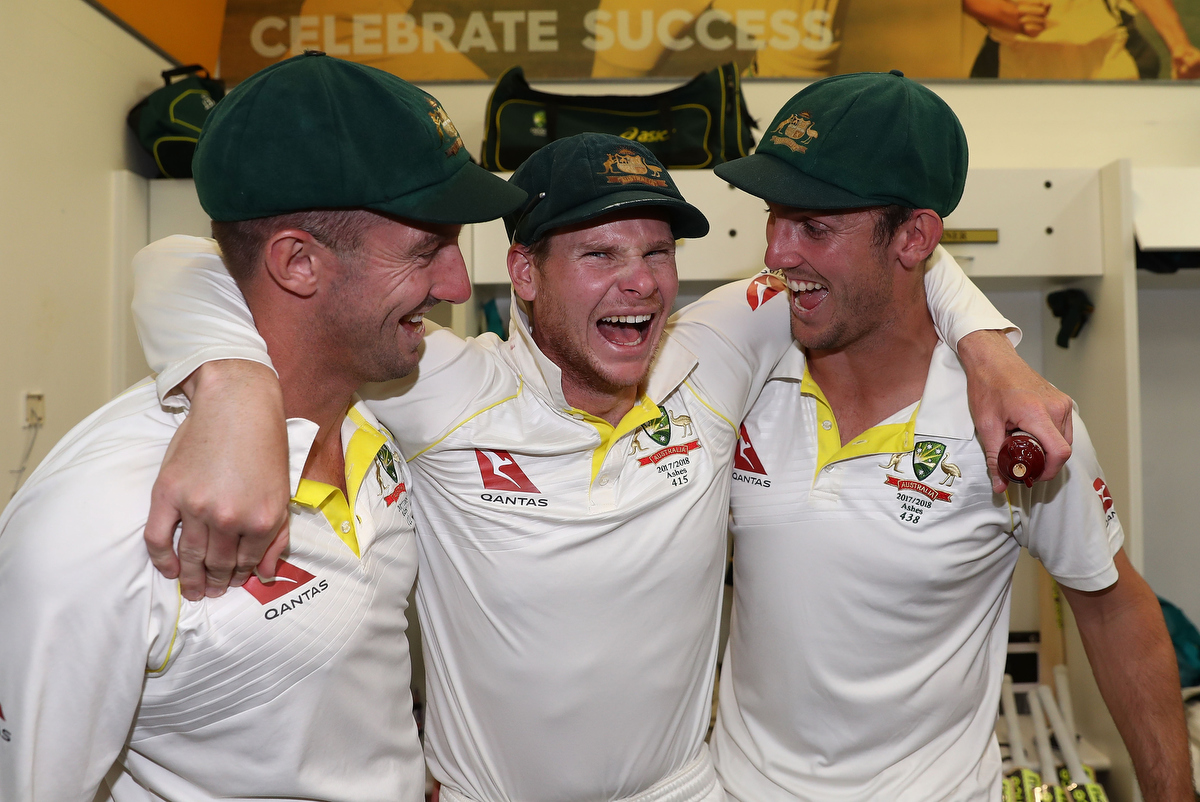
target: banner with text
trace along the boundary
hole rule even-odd
[[[864,70],[900,69],[915,78],[1013,78],[1065,80],[1129,80],[1200,77],[1200,52],[1191,43],[1200,31],[1200,0],[1157,0],[1142,14],[1136,0],[827,0],[369,0],[228,0],[221,52],[221,72],[232,84],[274,62],[310,48],[375,66],[414,81],[490,80],[519,63],[530,78],[684,77],[734,60],[748,76],[808,78]]]

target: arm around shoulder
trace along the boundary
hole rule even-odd
[[[740,423],[780,358],[794,345],[790,326],[789,293],[784,280],[777,275],[765,271],[750,279],[729,283],[716,289],[679,311],[672,319],[667,329],[667,336],[699,358],[699,363],[691,378],[696,390],[712,405],[731,420]]]
[[[231,359],[249,360],[271,367],[265,343],[255,328],[253,318],[237,285],[226,269],[215,241],[198,237],[171,236],[147,245],[133,258],[134,286],[133,310],[135,322],[148,364],[156,372],[160,400],[164,400],[204,362]]]

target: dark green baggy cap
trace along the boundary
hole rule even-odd
[[[775,117],[753,155],[716,166],[715,174],[742,190],[773,203],[805,209],[846,209],[888,205],[932,209],[943,217],[949,215],[961,199],[968,167],[967,141],[960,122],[948,105],[934,93],[895,70],[889,73],[858,73],[831,77],[813,83],[790,99]]]
[[[628,208],[649,207],[663,209],[668,215],[675,238],[698,238],[708,234],[709,222],[698,209],[686,202],[665,168],[644,145],[611,134],[583,133],[555,141],[539,149],[514,172],[508,182],[529,194],[529,202],[522,208],[504,217],[510,240],[526,245],[532,244],[554,229],[580,223]]]
[[[457,224],[493,220],[524,204],[523,191],[472,163],[459,134],[436,99],[406,81],[375,68],[312,52],[271,65],[242,82],[212,111],[201,132],[192,166],[201,205],[214,221],[239,221],[311,209],[366,208],[423,222]]]

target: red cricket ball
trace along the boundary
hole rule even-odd
[[[1046,458],[1044,450],[1036,438],[1024,431],[1016,430],[1008,435],[1003,442],[998,455],[998,468],[1002,477],[1011,482],[1022,482],[1029,488],[1040,477],[1045,467]]]

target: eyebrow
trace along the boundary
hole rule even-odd
[[[427,232],[412,245],[412,252],[422,252],[438,245],[455,241],[458,237],[445,233]]]
[[[583,242],[576,246],[579,252],[589,252],[593,251],[609,253],[621,249],[617,246],[603,241],[594,241],[590,242]],[[675,238],[666,238],[649,243],[645,250],[649,251],[662,250],[673,246],[675,242]]]

